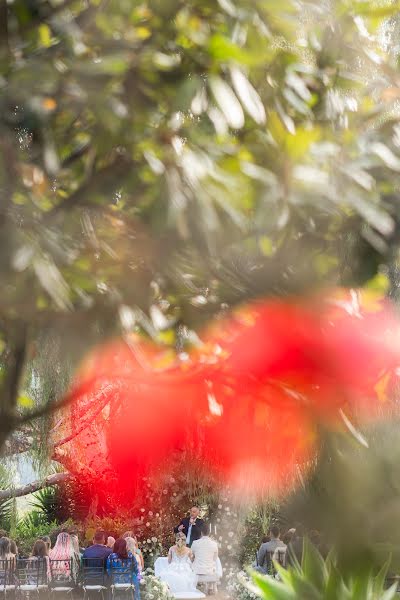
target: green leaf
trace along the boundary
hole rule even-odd
[[[390,282],[387,275],[383,273],[378,273],[371,279],[365,285],[366,289],[371,290],[380,294],[386,294],[390,287]]]
[[[41,24],[38,29],[39,39],[41,45],[46,48],[50,47],[52,42],[51,39],[51,31],[47,24]]]
[[[374,593],[377,594],[381,593],[384,588],[386,577],[391,561],[391,555],[383,565],[374,580]]]
[[[75,67],[75,70],[82,73],[90,76],[109,75],[122,75],[128,70],[130,62],[129,61],[129,57],[127,53],[115,53],[117,54],[103,56],[96,59],[80,61]]]
[[[211,90],[217,103],[227,122],[233,129],[240,129],[244,124],[244,117],[242,108],[236,96],[228,84],[222,79],[218,77],[212,77],[209,82]]]
[[[370,572],[366,572],[358,575],[353,579],[351,589],[351,600],[365,600],[370,598],[371,590],[371,585],[372,581]]]
[[[266,600],[295,600],[297,596],[294,591],[283,584],[278,582],[272,578],[268,576],[263,576],[257,573],[252,573],[253,580],[262,593],[262,597]]]
[[[323,589],[317,589],[309,579],[303,574],[299,573],[296,571],[292,571],[291,576],[291,584],[293,589],[296,594],[296,598],[307,598],[307,600],[322,600]]]
[[[247,65],[251,64],[254,60],[251,54],[247,52],[228,39],[228,38],[220,34],[215,34],[210,38],[208,46],[208,52],[211,57],[219,61],[226,63],[232,62]]]
[[[396,582],[387,590],[386,590],[380,598],[379,600],[393,600],[396,596],[398,587],[398,583]]]
[[[326,587],[324,600],[339,600],[339,598],[344,598],[344,590],[345,588],[343,580],[335,564],[330,561],[329,564],[329,573],[327,582]]]
[[[18,396],[18,404],[22,407],[26,408],[30,408],[32,407],[34,403],[32,399],[28,396],[25,394]]]
[[[303,546],[302,565],[302,570],[303,568],[305,578],[309,581],[318,589],[323,589],[327,578],[327,570],[323,559],[321,555],[312,543],[306,538],[304,538]]]

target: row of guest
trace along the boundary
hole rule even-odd
[[[281,540],[279,527],[275,525],[270,530],[269,535],[264,538],[257,553],[256,568],[259,572],[266,573],[270,570],[271,560],[276,560],[284,566],[289,566],[297,562],[301,563],[303,548],[303,541],[305,533],[302,525],[298,524],[295,528],[290,529],[283,535]],[[311,531],[308,537],[313,544],[324,557],[328,551],[322,542],[320,533],[316,531]]]
[[[140,598],[139,584],[140,580],[140,568],[142,564],[143,557],[138,554],[137,542],[132,536],[116,539],[112,549],[106,545],[105,532],[96,530],[93,540],[93,544],[84,550],[81,559],[95,559],[103,561],[108,574],[114,573],[114,583],[132,583],[135,587],[135,597]],[[57,575],[66,575],[76,582],[80,571],[81,561],[78,538],[75,534],[70,534],[62,531],[57,537],[55,545],[52,549],[50,540],[39,539],[35,542],[28,561],[43,560],[47,565],[47,578],[50,582],[52,576],[50,568],[50,561],[61,561],[57,566]],[[0,559],[12,560],[15,564],[17,553],[16,547],[13,554],[10,549],[11,543],[9,539],[3,536],[0,540]],[[131,581],[126,581],[126,575],[125,568],[130,560],[132,563],[132,570]]]

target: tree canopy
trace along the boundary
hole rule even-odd
[[[18,0],[1,2],[0,138],[1,169],[0,264],[2,291],[0,302],[1,364],[0,447],[13,430],[22,428],[57,405],[56,387],[30,403],[21,391],[26,383],[27,364],[32,364],[51,338],[60,340],[64,360],[75,363],[94,341],[111,333],[135,330],[179,351],[196,340],[197,327],[211,316],[254,296],[297,293],[326,284],[358,285],[367,283],[397,293],[399,149],[398,100],[400,96],[397,48],[390,43],[397,30],[398,1],[256,0],[191,0]],[[35,377],[58,379],[51,350]]]

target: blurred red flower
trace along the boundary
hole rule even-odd
[[[74,388],[70,421],[57,433],[55,444],[62,434],[67,440],[56,451],[58,458],[79,474],[94,478],[102,476],[128,491],[136,478],[173,451],[193,444],[223,481],[234,485],[239,491],[280,493],[291,485],[299,469],[305,468],[315,454],[318,427],[358,426],[365,418],[374,418],[396,408],[387,395],[388,386],[400,363],[400,331],[398,317],[389,302],[363,292],[335,290],[316,297],[293,300],[264,300],[243,307],[206,330],[201,337],[203,344],[183,360],[169,350],[134,336],[108,343],[94,350],[81,368]],[[83,430],[72,438],[73,430]]]

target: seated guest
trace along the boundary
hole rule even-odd
[[[113,575],[113,583],[120,584],[133,584],[135,588],[135,600],[140,599],[139,571],[136,559],[132,552],[128,551],[126,538],[119,538],[115,541],[113,552],[107,557],[107,572],[110,576]],[[132,567],[129,573],[126,572],[128,567]]]
[[[46,544],[43,540],[39,539],[34,543],[31,554],[28,560],[29,563],[33,566],[33,565],[37,566],[37,561],[44,564],[42,574],[43,580],[36,582],[36,576],[32,572],[31,579],[28,576],[28,583],[38,584],[46,584],[51,578],[50,563],[48,553],[48,549]]]
[[[288,565],[295,565],[297,560],[301,565],[303,547],[304,529],[301,524],[297,524],[294,532],[292,540],[288,546],[288,550],[287,561]]]
[[[218,543],[209,537],[210,529],[208,523],[201,522],[200,528],[201,538],[197,540],[193,541],[191,548],[193,557],[193,570],[196,575],[216,575],[216,562],[218,555]]]
[[[12,571],[15,565],[15,554],[11,552],[10,547],[10,541],[8,537],[4,536],[0,538],[0,585],[11,584],[13,581],[8,580],[10,571]]]
[[[108,536],[107,539],[107,547],[113,549],[116,539],[112,536]]]
[[[6,560],[11,561],[15,564],[15,555],[11,550],[11,540],[7,537],[4,536],[0,538],[0,560]]]
[[[46,543],[48,549],[48,553],[51,549],[51,538],[48,536],[46,535],[39,538],[40,539]]]
[[[143,571],[144,569],[144,561],[142,553],[138,546],[137,538],[134,536],[130,537],[126,537],[127,546],[128,550],[129,551],[134,555],[136,559],[138,564],[139,572]]]
[[[257,561],[258,565],[255,570],[265,574],[268,573],[272,558],[273,554],[279,547],[286,548],[286,546],[280,539],[280,532],[279,527],[275,525],[276,526],[271,527],[270,534],[270,541],[261,544],[257,556]]]
[[[68,532],[62,532],[58,534],[56,542],[54,546],[49,552],[49,557],[51,561],[65,561],[63,562],[58,562],[55,566],[57,574],[57,578],[60,579],[66,578],[67,579],[71,578],[76,581],[80,565],[80,558],[79,549],[76,551],[72,537]]]
[[[285,545],[288,546],[292,540],[294,536],[295,531],[292,529],[290,530],[289,530],[282,536],[282,540]]]
[[[18,550],[17,545],[15,541],[10,539],[10,551],[16,558],[18,555]]]
[[[97,530],[94,535],[93,540],[93,544],[84,550],[82,557],[84,559],[101,559],[105,561],[112,552],[112,549],[106,546],[105,532],[102,530]]]

